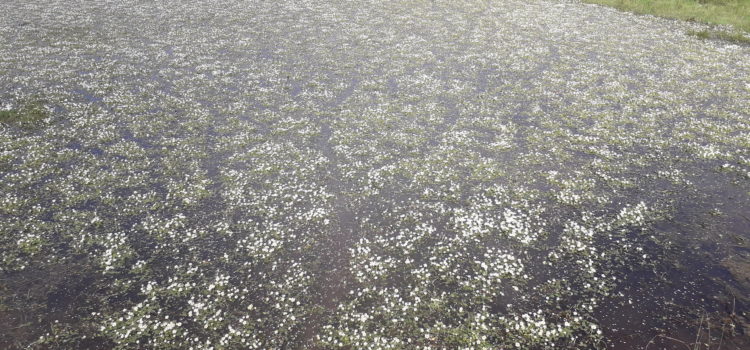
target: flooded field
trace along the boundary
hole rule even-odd
[[[13,1],[0,2],[0,218],[0,349],[750,349],[750,48],[685,35],[701,25],[627,14],[577,2],[509,1]]]

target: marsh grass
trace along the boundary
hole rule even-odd
[[[583,2],[599,4],[613,7],[622,10],[642,14],[649,14],[658,16],[717,25],[728,25],[734,27],[735,31],[728,31],[717,29],[698,31],[688,33],[706,39],[716,39],[739,43],[750,43],[750,37],[740,32],[750,32],[750,0],[583,0]]]
[[[648,350],[651,345],[657,345],[657,340],[664,345],[665,343],[676,345],[685,349],[692,350],[697,350],[701,349],[710,350],[721,350],[723,345],[727,345],[731,348],[735,348],[732,344],[732,337],[736,336],[736,320],[735,306],[736,300],[732,301],[732,310],[725,315],[710,315],[707,311],[703,310],[699,320],[695,334],[695,339],[691,342],[666,335],[667,334],[655,334],[648,342],[643,350]],[[713,337],[712,330],[714,331]]]
[[[708,40],[713,39],[722,40],[734,43],[741,44],[750,45],[750,37],[737,32],[730,32],[714,30],[706,30],[696,31],[692,30],[687,32],[687,34],[695,36],[699,38]]]
[[[19,108],[7,110],[0,110],[0,124],[11,125],[27,128],[33,128],[39,126],[43,120],[47,117],[47,113],[40,102],[29,102],[24,104]]]

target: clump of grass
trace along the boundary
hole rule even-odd
[[[710,24],[723,25],[729,25],[740,31],[750,32],[750,0],[582,0],[586,2],[610,6],[622,10],[643,14],[649,14],[662,17],[673,18]],[[716,31],[709,35],[720,39],[731,38],[735,40],[740,37],[747,40],[742,34],[725,33]]]
[[[26,128],[39,126],[42,121],[47,117],[47,113],[41,104],[37,102],[33,102],[31,103],[27,103],[16,109],[0,110],[0,124],[19,126]]]
[[[702,30],[698,31],[692,30],[687,32],[690,35],[692,35],[702,39],[713,39],[722,40],[739,44],[746,44],[750,45],[750,37],[737,32],[730,32],[715,30]]]

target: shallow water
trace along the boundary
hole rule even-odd
[[[8,20],[0,24],[0,82],[3,108],[38,103],[48,108],[48,118],[30,127],[3,123],[0,133],[0,314],[1,346],[15,348],[329,348],[371,349],[451,348],[596,349],[674,348],[739,349],[748,347],[750,292],[750,53],[747,47],[696,39],[683,33],[700,25],[632,15],[574,2],[457,1],[405,2],[179,2],[22,2],[0,3]]]

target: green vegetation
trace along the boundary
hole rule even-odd
[[[717,39],[737,43],[741,43],[750,44],[750,39],[749,37],[738,32],[731,32],[712,30],[703,30],[699,31],[688,31],[688,34],[696,36],[702,39]]]
[[[744,31],[745,33],[731,32],[716,29],[708,31],[691,32],[689,33],[705,39],[720,39],[735,42],[750,43],[750,37],[746,34],[750,29],[750,0],[583,0],[584,2],[600,4],[614,7],[618,9],[641,14],[650,14],[658,16],[719,25],[730,25],[739,31]]]
[[[633,15],[606,7],[568,1],[560,6],[523,0],[389,1],[167,1],[133,4],[33,0],[3,7],[12,40],[0,41],[0,110],[7,110],[0,132],[0,349],[316,349],[327,350],[478,349],[603,349],[615,344],[643,350],[649,337],[659,334],[649,349],[683,346],[669,342],[668,336],[703,349],[749,349],[750,292],[750,218],[750,144],[750,106],[746,103],[750,46],[705,45],[674,30],[706,30],[703,25]],[[90,28],[90,35],[74,35],[63,28]],[[41,25],[13,26],[32,18]]]
[[[28,103],[16,109],[4,110],[0,110],[0,124],[15,125],[25,127],[32,127],[36,125],[48,115],[40,103]]]

